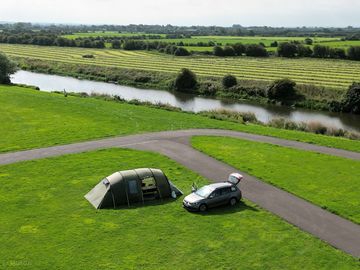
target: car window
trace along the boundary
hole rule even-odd
[[[221,195],[221,191],[222,190],[219,189],[215,190],[212,194],[211,193],[212,197],[217,197]]]
[[[231,188],[230,187],[226,187],[226,188],[221,189],[221,194],[224,195],[225,195],[231,192]]]
[[[232,191],[236,191],[236,187],[231,187],[231,191],[234,192]]]

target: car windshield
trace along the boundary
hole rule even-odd
[[[212,187],[208,186],[205,186],[201,188],[196,191],[195,194],[196,194],[204,198],[208,197],[214,190]]]

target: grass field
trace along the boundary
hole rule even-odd
[[[182,68],[189,68],[194,71],[197,75],[220,77],[230,73],[241,79],[246,79],[268,81],[283,78],[290,78],[301,84],[312,84],[321,86],[346,89],[352,82],[360,80],[360,62],[344,60],[337,60],[311,59],[307,58],[299,59],[288,59],[276,57],[272,58],[256,58],[246,57],[222,58],[206,56],[188,57],[176,57],[153,52],[141,51],[130,51],[102,49],[67,48],[34,46],[26,45],[18,45],[0,44],[0,50],[11,56],[54,61],[77,64],[84,64],[113,67],[173,73],[177,73]],[[86,54],[92,54],[96,57],[92,59],[84,59],[82,56]]]
[[[359,261],[337,250],[247,201],[233,208],[221,208],[202,215],[189,213],[181,207],[182,198],[142,206],[113,210],[96,210],[82,197],[105,176],[119,170],[140,167],[161,167],[173,182],[188,194],[192,182],[206,183],[206,180],[166,158],[154,153],[129,150],[111,149],[98,151],[14,164],[0,167],[0,202],[2,206],[0,218],[0,239],[2,246],[0,253],[2,269],[240,269],[358,269]]]
[[[265,181],[279,187],[355,222],[360,224],[360,162],[358,161],[283,147],[262,143],[252,142],[238,139],[219,137],[195,137],[191,140],[194,147],[218,159]]]
[[[170,130],[194,128],[218,128],[235,130],[258,134],[273,136],[287,139],[307,142],[360,152],[360,141],[313,134],[304,132],[285,130],[251,124],[247,125],[211,119],[197,115],[178,112],[171,112],[152,108],[90,98],[82,98],[69,96],[65,98],[63,95],[47,93],[20,87],[0,85],[0,143],[0,152],[13,151],[54,145],[105,137],[165,130]]]

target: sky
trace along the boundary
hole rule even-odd
[[[141,0],[60,0],[11,0],[9,1],[1,1],[0,10],[0,21],[24,22],[59,23],[90,24],[116,24],[120,25],[133,24],[161,24],[184,25],[209,25],[230,26],[234,24],[240,24],[244,26],[286,26],[290,27],[301,26],[332,26],[337,27],[360,26],[360,0],[245,0]]]

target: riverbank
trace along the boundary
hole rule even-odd
[[[117,102],[106,100],[102,97],[96,98],[82,98],[76,96],[43,92],[21,87],[11,86],[0,86],[0,97],[1,107],[0,122],[5,123],[1,127],[0,151],[5,152],[42,147],[120,135],[166,130],[175,130],[193,128],[207,128],[228,129],[298,141],[308,142],[325,146],[360,152],[360,141],[353,140],[292,130],[288,130],[248,123],[244,124],[228,121],[213,119],[199,115],[174,111],[164,110],[131,104],[121,101]]]
[[[197,76],[198,80],[198,86],[192,93],[200,96],[230,99],[235,101],[246,100],[257,102],[260,104],[272,104],[289,106],[314,110],[329,111],[336,110],[336,106],[342,99],[347,89],[335,88],[327,88],[319,86],[300,84],[296,86],[299,98],[295,100],[278,102],[270,101],[267,97],[267,91],[271,81],[249,80],[238,80],[238,84],[230,88],[225,88],[222,84],[222,78],[210,76]],[[159,89],[169,91],[173,90],[172,86],[177,74],[163,72],[147,71],[136,69],[129,69],[81,64],[73,64],[54,61],[14,57],[13,58],[18,62],[21,69],[49,74],[54,74],[92,80],[107,82],[113,82],[118,84],[148,89]]]

